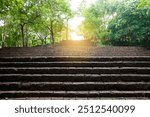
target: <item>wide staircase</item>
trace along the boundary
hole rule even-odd
[[[59,56],[54,54],[50,55],[44,56],[44,52],[41,56],[31,56],[32,52],[30,50],[30,57],[28,51],[26,57],[24,53],[21,57],[21,54],[16,57],[9,53],[13,53],[9,48],[7,52],[5,48],[4,50],[1,50],[0,65],[0,99],[108,99],[150,99],[150,56],[102,56],[98,55],[92,56]],[[5,51],[5,55],[1,54]],[[21,51],[23,52],[23,48]],[[10,54],[9,56],[6,54]],[[32,48],[29,49],[32,50]]]

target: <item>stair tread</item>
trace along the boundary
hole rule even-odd
[[[13,76],[18,77],[16,76],[21,77],[29,76],[34,77],[49,76],[53,76],[51,77],[55,76],[53,77],[57,76],[61,76],[59,77],[63,76],[67,76],[78,77],[82,76],[85,77],[90,77],[88,76],[93,77],[101,77],[105,76],[103,77],[107,76],[105,77],[110,76],[118,76],[116,77],[121,76],[128,76],[126,77],[130,76],[137,77],[135,76],[142,77],[150,77],[150,74],[0,74],[0,77],[5,76]]]
[[[101,69],[146,69],[150,70],[150,67],[18,67],[20,68],[12,67],[0,67],[0,71],[1,70],[7,69],[5,70],[10,69],[16,70],[19,69],[30,69],[28,70],[33,69],[38,69],[36,70],[41,69],[54,69],[52,70],[57,69],[59,69],[57,70],[62,69],[90,69],[88,70],[92,69],[90,70]]]
[[[9,85],[13,84],[20,85],[52,85],[50,84],[56,85],[54,84],[59,85],[121,85],[119,84],[124,85],[141,85],[139,84],[144,85],[150,85],[150,82],[3,82],[5,83],[0,83],[0,85],[4,85],[2,84]]]
[[[104,64],[111,63],[133,63],[134,64],[139,63],[143,64],[141,63],[150,63],[150,61],[106,61],[108,62],[104,61],[100,62],[101,61],[89,61],[91,62],[87,61],[80,61],[82,62],[78,61],[53,61],[51,62],[0,62],[0,64],[11,64],[9,63],[13,64],[11,63],[16,64],[44,64],[57,63],[91,63],[89,64],[95,63],[99,64],[106,63]]]
[[[122,93],[122,94],[125,93],[127,94],[132,93],[130,94],[138,93],[142,93],[140,94],[146,93],[150,94],[150,91],[144,91],[146,90],[140,91],[122,91],[112,90],[110,91],[0,91],[0,94],[7,93],[11,93],[9,94],[13,93],[11,94],[16,93],[25,93],[23,94],[28,93],[53,93],[51,94],[56,93],[62,93],[63,94],[68,93],[72,93],[76,94],[78,93],[85,94],[83,93],[87,94],[86,93],[90,94],[95,93],[119,93],[117,94]]]
[[[95,56],[97,55],[93,56],[52,56],[46,55],[48,56],[37,56],[23,57],[25,56],[17,57],[3,57],[3,56],[0,58],[14,59],[23,58],[27,58],[31,59],[34,58],[32,59],[36,58],[34,59],[39,58],[44,58],[42,59],[46,58],[44,59],[51,58],[150,58],[150,56]]]
[[[93,97],[93,98],[97,97],[95,98],[102,97],[106,97],[104,98],[109,97],[113,98],[116,97],[123,97],[123,99],[126,97],[131,97],[138,98],[136,97],[140,98],[139,97],[145,98],[145,97],[149,98],[150,96],[150,91],[122,91],[112,90],[114,91],[110,90],[112,91],[0,91],[0,95],[3,99],[14,98],[14,97],[17,98],[25,97],[28,98],[33,97],[31,98],[36,97],[59,97],[63,98],[65,97],[72,98],[72,97],[76,98],[81,97],[88,98]]]

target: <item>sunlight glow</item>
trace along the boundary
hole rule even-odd
[[[81,23],[84,19],[84,17],[78,16],[75,17],[69,20],[69,24],[72,30],[76,30]]]
[[[84,37],[81,35],[76,34],[76,31],[78,31],[78,28],[81,23],[84,19],[83,17],[75,17],[69,21],[69,27],[70,25],[72,32],[71,30],[70,36],[71,34],[71,40],[84,40]]]
[[[77,11],[79,9],[81,2],[84,2],[85,5],[88,6],[93,3],[97,1],[98,0],[70,0],[71,4],[71,8],[73,11]]]
[[[71,35],[71,40],[79,41],[80,40],[84,40],[84,37],[82,35],[78,35],[74,32],[72,32]]]
[[[78,31],[80,30],[78,29],[81,24],[84,20],[84,17],[79,15],[76,15],[75,17],[69,20],[69,26],[71,30],[72,30],[70,34],[71,36],[71,40],[84,40],[84,36],[76,34],[77,30]],[[86,7],[87,6],[88,6],[96,1],[97,0],[70,0],[71,9],[75,12],[78,12],[80,6],[83,1]]]
[[[0,26],[4,26],[4,21],[2,20],[0,20]]]

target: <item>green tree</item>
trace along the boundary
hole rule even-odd
[[[33,0],[7,0],[7,2],[4,2],[4,0],[2,0],[3,5],[2,3],[1,12],[2,10],[3,16],[6,18],[3,18],[4,22],[6,22],[4,27],[7,28],[5,27],[11,26],[8,28],[12,27],[10,28],[14,28],[16,29],[12,29],[10,30],[18,31],[20,32],[22,40],[22,46],[24,47],[28,45],[28,28],[30,24],[34,23],[34,22],[40,15],[38,11],[39,3],[39,1]],[[6,32],[10,33],[9,31]],[[8,37],[11,38],[13,37]],[[18,30],[19,29],[21,30]]]
[[[72,15],[72,13],[70,9],[69,2],[68,0],[1,0],[0,9],[1,17],[0,15],[0,20],[4,21],[5,25],[0,27],[1,29],[1,41],[3,46],[7,47],[11,47],[11,46],[15,47],[20,46],[18,47],[23,46],[23,47],[40,45],[47,44],[47,42],[54,44],[56,40],[59,40],[61,33],[62,29],[66,27],[67,25],[66,20],[68,20]],[[49,38],[50,41],[46,40]]]
[[[44,4],[43,8],[44,7],[42,12],[44,20],[45,20],[45,28],[49,30],[50,38],[52,40],[50,40],[52,44],[54,44],[56,40],[57,37],[61,37],[60,36],[62,30],[64,26],[65,28],[65,25],[68,25],[64,22],[67,21],[70,17],[71,19],[72,14],[70,9],[69,4],[66,0],[47,0],[42,4]]]
[[[111,32],[109,40],[109,43],[110,41],[112,45],[132,45],[136,46],[137,45],[146,47],[150,47],[150,27],[149,29],[150,23],[150,9],[148,8],[139,8],[137,7],[139,3],[138,0],[136,1],[132,1],[128,7],[125,8],[127,9],[123,12],[117,15],[110,23],[108,28]]]
[[[98,44],[99,43],[110,45],[133,46],[140,46],[149,47],[150,45],[150,27],[149,29],[150,23],[150,10],[148,6],[147,8],[148,3],[147,1],[144,7],[138,7],[141,2],[140,0],[112,0],[114,1],[108,0],[97,0],[97,2],[86,9],[85,10],[83,14],[85,18],[85,20],[81,26],[81,30],[85,36],[88,36],[86,38],[93,40],[97,40]]]
[[[81,27],[82,32],[83,32],[86,39],[92,39],[90,40],[101,41],[99,40],[105,37],[103,36],[110,32],[107,32],[107,27],[109,22],[112,18],[112,17],[116,15],[117,4],[118,6],[117,2],[116,2],[109,0],[96,0],[98,1],[94,4],[93,4],[88,8],[84,10],[83,15],[85,18],[85,19]]]

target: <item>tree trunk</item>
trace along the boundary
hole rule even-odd
[[[50,27],[50,32],[52,43],[53,45],[55,42],[55,41],[53,29],[53,21],[51,21],[50,24],[51,24]]]
[[[2,45],[1,45],[3,49],[5,46],[5,27],[4,25],[2,32]]]
[[[47,43],[47,35],[44,39],[45,46]]]
[[[28,47],[28,27],[26,25],[26,41],[25,39],[26,43],[25,42],[26,45],[24,46]]]
[[[5,46],[5,35],[3,31],[2,33],[2,48],[6,47]]]
[[[24,24],[19,25],[21,26],[21,30],[22,38],[22,44],[24,48],[26,46],[25,42],[24,31]]]
[[[12,47],[13,46],[13,42],[11,38],[12,38],[11,33],[11,31],[9,31],[9,35],[8,40],[9,38],[8,47]]]

